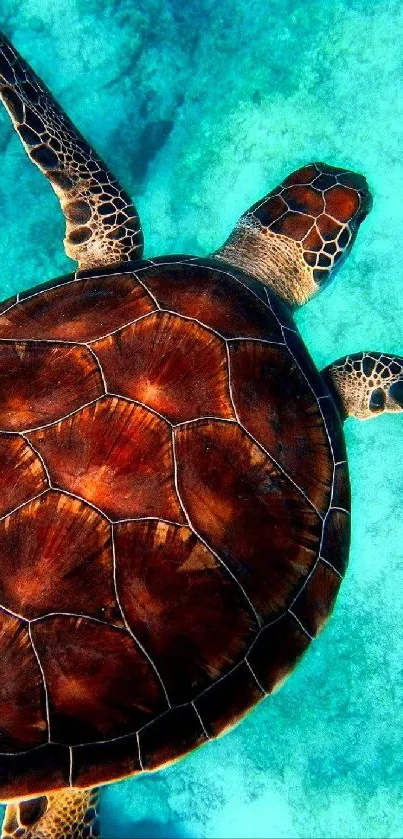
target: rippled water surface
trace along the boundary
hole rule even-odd
[[[2,0],[0,25],[48,83],[70,114],[134,196],[143,221],[147,255],[176,251],[206,254],[221,243],[242,211],[298,166],[314,158],[365,172],[374,193],[374,209],[360,230],[354,250],[331,287],[297,313],[298,326],[319,367],[348,352],[369,349],[402,352],[403,146],[403,7],[400,0],[373,3],[366,0],[247,0],[31,0]],[[110,787],[104,794],[104,834],[119,837],[400,837],[402,833],[402,657],[403,573],[402,528],[403,418],[387,416],[367,424],[349,420],[346,427],[353,493],[353,532],[350,566],[329,626],[280,692],[259,706],[235,731],[163,772]],[[0,297],[73,269],[62,248],[64,225],[55,196],[39,172],[30,166],[4,114],[0,114],[1,178]]]

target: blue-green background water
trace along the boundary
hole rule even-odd
[[[331,287],[297,313],[298,325],[319,367],[347,352],[368,349],[402,352],[403,216],[403,7],[400,0],[247,0],[2,0],[0,25],[48,83],[70,114],[134,196],[143,221],[147,255],[176,251],[204,254],[221,244],[241,212],[293,169],[314,158],[365,172],[374,193],[374,209],[361,229],[353,252]],[[402,546],[403,418],[387,416],[370,423],[348,422],[346,428],[353,493],[353,532],[350,565],[331,621],[281,692],[261,704],[236,730],[163,772],[123,782],[104,792],[103,833],[115,837],[397,837],[403,836],[402,769],[402,675],[403,555]],[[30,165],[5,116],[0,115],[1,178],[0,297],[73,269],[62,248],[64,224],[55,195],[38,171]]]

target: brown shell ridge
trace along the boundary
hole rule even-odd
[[[321,559],[321,550],[324,536],[326,519],[330,510],[334,491],[335,471],[335,460],[333,447],[330,435],[328,430],[326,421],[319,401],[321,397],[317,396],[309,380],[288,344],[286,345],[296,365],[300,371],[312,393],[316,401],[326,430],[326,434],[329,444],[333,462],[332,475],[332,483],[328,508],[324,516],[320,516],[322,522],[320,543],[317,558],[311,570],[305,579],[299,591],[295,596],[287,611],[291,614],[292,617],[296,620],[300,627],[310,640],[314,640],[314,636],[311,635],[297,616],[292,610],[293,605],[304,590],[315,571]],[[284,329],[276,314],[272,309],[273,314],[276,318],[279,324],[284,337]]]
[[[246,656],[244,657],[244,661],[262,694],[262,697],[264,697],[268,694],[262,686],[248,659],[246,654]]]
[[[241,591],[243,596],[247,603],[249,608],[252,612],[258,627],[260,627],[262,623],[261,619],[256,610],[253,604],[241,583],[225,562],[203,538],[194,527],[192,523],[180,494],[178,483],[178,461],[176,451],[174,429],[172,431],[172,449],[174,469],[174,481],[175,491],[181,508],[190,529],[202,543],[215,557]]]
[[[113,522],[114,525],[133,522],[154,521],[161,522],[165,524],[172,525],[176,527],[187,528],[189,523],[180,522],[155,515],[156,516],[147,516],[129,517],[121,519],[115,520]]]
[[[3,611],[24,624],[27,628],[31,647],[40,671],[43,687],[46,712],[46,724],[48,739],[48,743],[56,742],[51,736],[51,720],[49,706],[48,689],[45,674],[39,654],[32,636],[31,627],[51,617],[59,617],[80,618],[86,621],[103,625],[109,628],[113,627],[121,633],[129,637],[139,651],[143,658],[147,660],[149,666],[154,672],[160,684],[167,703],[168,709],[171,705],[164,682],[152,658],[128,625],[117,593],[115,557],[112,522],[108,518],[111,534],[112,558],[112,582],[115,595],[115,602],[122,617],[123,626],[110,621],[103,621],[81,611],[77,612],[62,610],[49,611],[42,615],[30,619],[2,605],[0,607]],[[49,488],[38,495],[54,492],[61,495],[65,494],[78,500],[85,506],[92,508],[103,518],[107,518],[101,510],[75,494],[67,491],[61,493],[50,484]],[[33,499],[28,499],[21,507],[31,503]],[[49,474],[44,463],[47,476]],[[19,754],[13,751],[12,755]]]
[[[53,745],[52,741],[48,741],[24,750],[11,752],[0,752],[0,757],[13,757],[17,756],[30,755],[41,750],[46,749],[49,745]],[[67,745],[65,748],[69,748]]]
[[[275,465],[283,475],[300,493],[321,519],[324,518],[313,502],[309,498],[302,488],[296,483],[279,462],[255,437],[245,426],[241,421],[236,406],[233,394],[231,371],[231,360],[228,346],[228,342],[226,345],[230,396],[232,406],[237,423],[246,435]],[[259,341],[258,339],[258,343],[265,343]]]
[[[238,425],[236,418],[230,418],[220,417],[213,415],[202,415],[204,416],[195,417],[194,419],[186,420],[173,424],[172,425],[173,432],[174,431],[184,426],[190,425],[204,421],[213,421],[220,422],[233,425]]]
[[[59,282],[52,281],[39,284],[31,289],[18,294],[14,302],[6,309],[0,312],[1,315],[19,303],[57,288],[61,285],[68,285],[86,280],[90,277],[92,279],[102,279],[105,275],[112,276],[119,276],[123,274],[134,274],[133,270],[128,265],[128,263],[122,263],[114,266],[113,271],[103,270],[99,273],[93,272],[92,270],[84,271],[77,270],[71,279],[67,279],[63,276],[56,278]],[[145,265],[143,271],[149,266]],[[148,292],[151,298],[153,296]]]
[[[323,399],[330,400],[330,396],[326,394],[317,396],[305,372],[302,368],[285,338],[288,351],[292,357],[295,364],[298,368],[301,374],[305,380],[315,399],[318,405],[318,406],[326,432],[333,461],[333,478],[330,496],[332,499],[334,487],[334,475],[335,463],[334,448],[332,443],[331,436],[329,433],[327,424],[320,402]],[[283,332],[282,324],[278,321],[281,328]],[[273,312],[274,316],[276,317],[275,313]]]
[[[121,519],[111,519],[104,510],[97,506],[87,499],[75,492],[72,492],[64,487],[62,488],[55,485],[50,481],[49,486],[45,489],[29,498],[21,504],[11,510],[0,517],[0,522],[12,515],[22,508],[49,492],[57,492],[75,499],[93,510],[100,516],[111,524],[121,524],[132,521],[161,521],[167,524],[173,524],[177,527],[186,527],[189,525],[170,519],[166,519],[159,516],[131,516]],[[17,434],[14,436],[22,437],[22,434]]]
[[[53,484],[49,476],[49,486],[38,494],[29,498],[21,504],[11,510],[4,515],[0,517],[0,522],[13,514],[28,504],[36,500],[45,494],[51,492],[55,492],[63,494],[75,499],[94,510],[98,514],[112,524],[112,521],[106,513],[90,501],[77,494]],[[50,475],[45,464],[46,474]],[[33,447],[31,448],[35,451]]]
[[[239,423],[239,416],[236,408],[233,391],[232,382],[231,367],[231,363],[229,347],[227,340],[226,343],[227,366],[228,370],[228,379],[230,400],[236,421]]]
[[[113,742],[124,739],[129,736],[136,735],[142,730],[164,715],[172,708],[163,680],[151,657],[132,631],[126,621],[115,586],[116,600],[124,623],[124,627],[98,619],[88,615],[65,612],[52,612],[30,620],[0,605],[0,609],[23,622],[27,627],[30,641],[41,675],[44,691],[46,714],[46,720],[48,736],[47,742],[34,747],[19,751],[9,752],[0,752],[0,756],[13,756],[29,754],[50,744],[60,745],[69,748],[73,757],[73,749],[78,746],[86,746]],[[136,646],[147,660],[154,671],[162,687],[167,703],[167,708],[155,718],[137,730],[112,738],[76,744],[73,746],[53,740],[51,734],[51,726],[48,690],[44,670],[31,633],[31,626],[53,616],[60,617],[75,617],[116,629],[122,634],[130,636]],[[113,568],[113,576],[115,581],[115,562]],[[184,706],[192,703],[183,703]]]
[[[304,633],[309,639],[311,641],[315,640],[315,636],[310,634],[306,628],[298,617],[292,609],[292,603],[287,611],[295,620]],[[318,559],[312,569],[312,574],[317,567],[319,559]],[[302,592],[304,587],[303,586],[297,596]],[[307,582],[308,580],[304,581]]]
[[[220,332],[213,327],[205,323],[199,319],[193,316],[187,316],[181,313],[179,313],[167,308],[160,308],[161,313],[170,314],[181,320],[188,321],[195,323],[216,336],[226,343],[232,340],[243,341],[256,340],[264,343],[283,346],[283,342],[278,342],[266,340],[259,338],[252,339],[247,336],[237,336],[233,338],[227,338]],[[145,317],[154,314],[149,312],[149,315],[143,316]],[[259,300],[258,295],[253,295]]]
[[[232,278],[237,284],[242,286],[258,300],[264,305],[272,311],[270,306],[266,303],[264,299],[257,294],[251,286],[241,280],[241,278],[224,267],[219,263],[218,266],[212,266],[198,258],[200,263],[202,267],[208,270],[213,271],[219,270],[219,272]],[[263,283],[261,288],[264,288]]]
[[[39,460],[43,468],[48,484],[49,490],[52,486],[52,485],[48,468],[42,456],[30,440],[26,437],[24,432],[21,432],[20,435],[24,440],[31,450]],[[28,499],[31,500],[33,499]]]
[[[149,264],[144,264],[139,267],[135,268],[135,274],[147,270],[150,265],[160,267],[175,265],[186,265],[190,263],[196,263],[197,265],[197,260],[201,258],[194,256],[191,257],[183,257],[179,259],[174,259],[168,260],[164,257],[153,260],[152,259],[142,260],[143,263],[147,262]]]
[[[52,483],[49,490],[66,495],[77,500],[86,506],[90,508],[100,516],[104,519],[108,521],[109,525],[113,523],[112,519],[107,515],[107,513],[87,499],[74,492],[58,486]]]
[[[101,395],[77,408],[71,411],[67,414],[61,416],[54,420],[38,425],[23,429],[23,432],[14,432],[17,435],[21,436],[26,435],[32,432],[40,430],[56,425],[62,421],[65,420],[78,413],[84,408],[86,408],[100,401],[104,396],[110,394],[101,394]],[[7,433],[2,430],[0,428],[0,433]],[[6,432],[11,434],[12,432]]]
[[[7,307],[5,308],[0,311],[0,315],[1,315],[5,314],[16,306],[19,302],[19,293],[15,298],[11,298],[13,302],[12,301],[11,304],[9,300],[3,301],[7,304],[8,303],[10,304],[5,306]]]
[[[0,311],[1,316],[19,304],[40,295],[58,288],[63,285],[65,286],[84,281],[89,278],[93,280],[102,279],[107,275],[108,277],[119,276],[123,274],[128,274],[135,275],[135,272],[129,267],[127,263],[122,263],[120,268],[119,265],[112,270],[103,269],[101,273],[95,273],[91,270],[87,271],[76,271],[73,276],[69,275],[64,275],[53,280],[42,283],[24,292],[20,292],[13,298],[6,300],[6,308]],[[143,261],[149,263],[139,270],[146,270],[149,264],[156,264],[147,259]],[[145,288],[144,284],[139,280],[144,289],[153,300],[153,295]]]
[[[343,576],[335,567],[330,561],[321,556],[319,556],[319,561],[325,564],[342,580]]]
[[[274,310],[270,296],[268,287],[265,284],[264,291],[267,303],[267,306],[279,325],[283,335],[284,341],[286,341],[283,330],[286,329],[297,334],[297,330],[287,325],[282,324],[278,315]]]
[[[333,510],[337,510],[342,512],[349,516],[351,515],[351,512],[342,506],[336,505],[331,504],[328,511],[329,512]]]
[[[29,620],[22,615],[5,606],[1,604],[0,605],[0,610],[13,617],[16,618],[26,624],[29,624]]]
[[[350,516],[351,512],[345,508],[333,504],[335,488],[336,467],[348,464],[346,459],[336,460],[333,443],[326,419],[321,405],[321,401],[325,401],[329,404],[333,405],[332,398],[328,393],[317,395],[309,379],[292,350],[286,337],[285,330],[287,330],[291,333],[298,334],[296,331],[282,324],[271,302],[268,290],[265,286],[265,291],[269,308],[279,325],[288,350],[296,366],[305,380],[311,392],[317,403],[325,430],[333,462],[331,491],[330,491],[328,508],[323,516],[320,516],[322,520],[322,525],[320,543],[317,558],[310,572],[307,576],[299,592],[298,592],[287,610],[297,622],[306,635],[312,640],[316,637],[311,635],[298,617],[292,610],[294,604],[307,586],[310,580],[321,562],[331,569],[334,574],[341,580],[343,576],[334,565],[323,557],[321,555],[326,523],[329,514],[333,509],[338,510]]]
[[[105,377],[103,369],[100,360],[89,344],[90,343],[86,343],[85,345],[93,358],[98,368],[101,378],[104,391],[104,395],[106,395],[108,391],[107,390],[107,386]],[[103,397],[98,397],[101,398]]]
[[[226,337],[225,340],[227,345],[233,342],[240,343],[242,342],[253,343],[253,342],[261,344],[282,347],[286,347],[286,343],[282,341],[273,341],[265,339],[258,337],[240,337],[237,336],[233,337]]]
[[[72,278],[62,276],[54,280],[42,283],[24,292],[18,293],[15,297],[5,300],[6,308],[0,310],[0,317],[20,303],[57,288],[63,285],[69,285],[90,278],[94,280],[108,276],[119,276],[123,274],[130,274],[138,280],[153,301],[160,308],[152,293],[138,275],[146,270],[151,266],[162,267],[176,265],[198,264],[202,267],[209,270],[218,270],[222,273],[232,277],[236,282],[245,288],[273,312],[270,303],[265,301],[251,288],[237,276],[228,270],[224,269],[220,263],[214,268],[205,259],[198,257],[187,257],[176,260],[167,260],[163,258],[155,260],[149,259],[143,259],[141,267],[131,267],[126,263],[115,265],[111,271],[105,268],[99,273],[89,270],[81,270],[77,269]]]
[[[97,343],[107,338],[115,335],[131,326],[148,318],[157,313],[153,310],[145,314],[126,322],[120,326],[116,328],[87,341],[82,343],[90,349],[91,349],[90,345]],[[147,291],[143,282],[141,285]],[[159,309],[158,311],[167,311],[165,310]]]
[[[116,601],[125,626],[127,631],[132,638],[138,648],[147,659],[150,665],[154,671],[160,683],[167,703],[168,709],[172,707],[169,697],[167,689],[155,663],[143,645],[132,630],[128,622],[120,599],[117,582],[116,571],[116,557],[115,540],[114,525],[112,522],[111,527],[112,560],[113,576],[113,582]]]
[[[0,458],[2,462],[3,478],[3,497],[0,506],[0,521],[6,518],[29,501],[39,496],[47,491],[49,487],[46,471],[42,462],[29,444],[18,432],[12,431],[0,432]]]
[[[111,391],[107,389],[105,395],[110,397],[124,401],[132,404],[137,405],[143,408],[156,416],[169,426],[173,427],[174,424],[165,416],[147,404],[139,400],[135,399],[131,397],[124,396],[118,393]]]
[[[51,741],[51,728],[50,719],[49,702],[48,689],[46,680],[45,675],[42,664],[33,639],[31,629],[31,624],[32,623],[28,622],[28,632],[31,645],[33,651],[40,671],[42,680],[45,698],[46,723],[47,727],[48,741],[49,744]]]
[[[158,309],[158,313],[171,315],[180,320],[195,323],[218,338],[225,343],[233,341],[257,341],[261,343],[276,346],[286,346],[286,341],[274,341],[246,336],[225,337],[217,330],[194,316],[189,316],[177,312],[169,308],[162,307],[156,302]],[[56,343],[77,345],[86,347],[93,352],[90,344],[95,344],[107,338],[115,335],[131,326],[155,315],[156,311],[152,311],[126,322],[117,328],[88,341],[84,342],[75,341],[71,342],[59,339]],[[151,292],[149,292],[145,282],[138,280],[142,287],[154,298]],[[23,339],[26,340],[33,340],[53,343],[53,339]],[[262,302],[259,297],[255,294],[256,299]],[[1,340],[16,340],[15,339],[0,339]],[[246,289],[248,287],[241,283]]]
[[[96,741],[97,744],[113,742],[124,739],[126,736],[137,735],[152,725],[155,721],[160,719],[167,715],[170,710],[184,708],[190,706],[195,707],[195,703],[206,693],[241,667],[245,661],[262,694],[262,697],[269,695],[262,687],[248,660],[248,656],[259,638],[262,632],[282,619],[289,610],[289,608],[272,621],[260,627],[256,635],[242,659],[229,669],[212,684],[203,689],[191,702],[179,703],[171,706],[136,730],[127,734],[105,740],[100,740]],[[295,615],[291,611],[290,613],[310,640],[315,640],[315,638],[309,634]],[[200,713],[196,707],[195,709],[207,738],[211,739],[207,732]],[[75,744],[72,748],[74,749],[79,746],[92,745],[87,742],[82,744]]]
[[[198,718],[204,734],[207,740],[211,739],[205,726],[202,718],[200,713],[195,704],[195,701],[193,701],[190,703],[194,710]],[[140,750],[140,743],[139,745],[139,752]]]
[[[28,624],[28,629],[31,642],[43,678],[46,698],[46,703],[48,722],[49,726],[49,712],[46,683],[43,669],[31,633],[31,624],[37,623],[51,617],[56,616],[75,617],[80,618],[110,627],[112,626],[121,632],[127,632],[131,637],[135,644],[148,661],[155,673],[160,683],[167,701],[168,709],[171,705],[166,687],[155,663],[150,655],[130,627],[127,622],[120,600],[117,587],[116,574],[116,558],[114,538],[114,526],[112,521],[108,519],[111,531],[112,561],[112,579],[116,602],[124,624],[124,628],[112,622],[108,622],[87,614],[62,611],[49,612],[36,618],[28,619],[0,605],[1,609]],[[73,493],[63,490],[63,493],[67,494],[92,508],[105,518],[109,518],[96,507]]]
[[[268,456],[283,475],[299,492],[304,498],[321,520],[323,520],[323,516],[301,487],[297,484],[272,454],[262,445],[242,423],[238,419],[238,423],[244,432],[259,449]]]
[[[66,279],[63,277],[57,278],[59,282],[50,281],[39,284],[32,289],[27,290],[21,294],[17,295],[16,303],[23,302],[39,295],[47,292],[59,287],[61,285],[69,285],[77,282],[82,278],[77,276],[76,272],[71,279]]]
[[[284,334],[284,328],[288,328],[283,326],[277,314],[272,307],[267,289],[265,289],[269,308],[279,325],[284,338],[285,343],[289,352],[292,357],[295,364],[304,378],[316,401],[320,412],[325,429],[333,461],[333,473],[329,507],[327,513],[331,507],[331,503],[333,496],[336,460],[335,460],[333,444],[327,425],[326,419],[323,412],[320,402],[323,398],[329,401],[332,398],[327,394],[317,396],[305,372],[301,367]]]
[[[30,624],[35,624],[51,617],[67,617],[80,618],[100,624],[107,627],[112,627],[122,632],[126,631],[121,625],[98,618],[91,615],[79,612],[57,611],[52,611],[31,619],[20,618]],[[5,607],[1,606],[5,611],[9,611]]]
[[[74,750],[79,747],[102,744],[106,744],[123,740],[128,737],[138,735],[143,731],[168,714],[171,710],[183,708],[194,705],[202,696],[235,671],[245,662],[246,663],[262,693],[262,697],[268,695],[266,691],[261,686],[250,664],[247,660],[250,653],[263,631],[273,624],[278,622],[289,610],[287,610],[268,624],[261,626],[246,653],[238,662],[212,684],[203,689],[192,701],[171,705],[159,714],[139,728],[127,733],[111,738],[101,739],[91,742],[76,743],[72,746],[56,743],[50,739],[48,743],[54,743],[72,749],[74,756]],[[9,756],[29,754],[45,747],[49,744],[45,743],[34,747],[16,752],[1,752],[0,755]],[[195,709],[208,739],[210,739],[199,712]],[[44,619],[47,615],[40,618],[29,621],[23,618],[26,623],[30,624]],[[79,616],[97,622],[103,622],[88,616]],[[120,627],[115,627],[122,632],[127,631]],[[295,615],[292,615],[293,618],[301,625]],[[1,606],[0,606],[5,611],[10,611]],[[68,613],[56,613],[63,615]],[[305,630],[303,631],[311,638]]]
[[[207,693],[218,684],[241,667],[245,662],[252,675],[261,691],[264,697],[267,695],[265,691],[260,684],[250,664],[247,660],[247,658],[252,648],[263,630],[267,628],[270,624],[261,627],[254,639],[247,652],[240,661],[237,662],[233,667],[220,677],[212,684],[207,687],[202,691],[198,695],[193,701],[192,705],[199,700],[205,693]],[[284,615],[280,615],[273,623],[280,619]]]
[[[137,742],[139,757],[139,762],[142,770],[145,771],[141,758],[141,748],[139,738],[139,734],[150,726],[156,721],[164,717],[172,710],[192,706],[199,720],[205,738],[209,741],[210,737],[205,726],[201,715],[195,704],[200,698],[217,684],[238,669],[245,662],[253,677],[263,697],[269,695],[263,688],[258,679],[248,659],[248,657],[263,631],[273,624],[276,623],[288,612],[303,630],[307,637],[311,640],[316,640],[306,629],[291,609],[287,609],[284,613],[269,623],[261,627],[250,645],[244,657],[211,685],[200,692],[191,702],[181,703],[174,706],[170,706],[151,720],[132,732],[103,740],[97,740],[92,743],[78,743],[73,746],[60,745],[69,749],[70,755],[70,783],[72,786],[72,780],[74,761],[74,753],[76,748],[84,746],[107,744],[119,741],[131,736],[135,736]],[[1,754],[5,756],[12,756],[30,754],[44,748],[54,741],[49,740],[49,742],[32,748],[18,752],[2,752]],[[340,576],[336,570],[332,568],[335,573]]]
[[[13,514],[24,507],[28,504],[38,499],[42,496],[49,492],[49,491],[54,488],[50,486],[33,496],[29,498],[17,506],[0,517],[0,523],[6,519]],[[0,608],[4,608],[1,606],[0,604]]]
[[[70,341],[62,339],[44,338],[31,337],[22,339],[13,337],[0,337],[0,342],[2,343],[15,345],[16,342],[21,343],[32,344],[55,344],[65,346],[79,346],[84,347],[88,346],[84,342]]]
[[[142,281],[138,275],[138,273],[133,271],[133,275],[139,283],[152,299],[157,309],[157,310],[161,310],[161,307],[153,293],[147,288],[146,284]]]

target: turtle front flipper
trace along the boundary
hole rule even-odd
[[[361,419],[370,419],[382,413],[395,413],[403,411],[403,357],[389,354],[368,351],[349,355],[336,361],[324,369],[322,373],[335,400],[343,419],[351,416]]]
[[[0,97],[30,158],[49,180],[60,201],[66,221],[66,236],[64,242],[67,255],[78,261],[80,269],[95,268],[123,261],[141,258],[143,250],[143,237],[138,214],[129,197],[105,165],[63,111],[47,88],[4,36],[0,32]]]
[[[84,839],[99,836],[98,810],[99,800],[99,788],[83,790],[68,788],[32,799],[15,803],[7,804],[1,834],[2,839],[48,839]]]
[[[269,286],[290,306],[301,305],[326,285],[353,245],[360,224],[371,208],[372,200],[367,182],[363,176],[344,169],[317,162],[307,165],[289,175],[281,184],[247,210],[241,217],[226,242],[213,256],[254,276]]]

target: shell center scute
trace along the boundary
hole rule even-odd
[[[225,342],[218,336],[195,321],[183,318],[170,312],[160,311],[134,322],[102,340],[92,343],[91,347],[101,364],[108,391],[136,400],[162,415],[171,423],[177,423],[208,415],[234,419],[229,390],[229,378]]]
[[[174,481],[174,469],[171,440],[171,429],[167,422],[143,406],[120,397],[105,396],[59,422],[28,433],[27,437],[46,464],[53,485],[91,503],[111,520],[154,516],[182,522],[184,518],[175,492]]]

